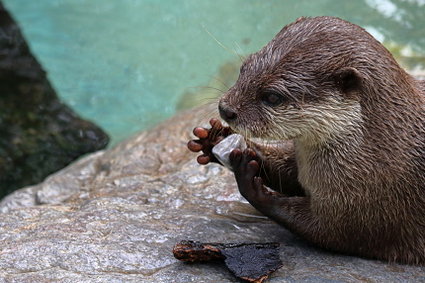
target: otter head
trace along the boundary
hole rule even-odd
[[[322,142],[360,127],[362,119],[362,110],[361,101],[367,94],[368,87],[365,82],[370,75],[362,71],[370,69],[371,62],[364,62],[372,58],[379,64],[381,45],[360,27],[336,18],[326,17],[302,18],[282,29],[275,38],[259,51],[249,56],[242,65],[238,80],[219,101],[219,111],[222,118],[235,130],[245,136],[271,140],[305,139],[311,142]]]

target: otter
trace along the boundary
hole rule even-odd
[[[249,148],[243,151],[235,148],[230,155],[230,161],[240,193],[257,210],[313,244],[326,249],[347,254],[392,262],[425,265],[425,82],[417,80],[404,71],[386,48],[361,27],[338,18],[329,17],[301,18],[286,26],[261,50],[247,57],[243,63],[237,81],[219,100],[219,113],[229,126],[225,126],[217,119],[211,119],[211,128],[194,128],[196,139],[189,141],[188,148],[194,152],[204,152],[197,158],[200,165],[218,161],[211,152],[213,146],[232,132],[240,133],[248,140]]]

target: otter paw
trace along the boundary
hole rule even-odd
[[[206,164],[210,162],[218,162],[217,158],[212,154],[212,148],[226,137],[232,133],[229,127],[224,127],[218,119],[211,119],[210,122],[211,127],[210,129],[198,127],[193,130],[193,134],[199,139],[190,140],[187,145],[188,149],[193,152],[198,152],[202,151],[202,154],[197,157],[198,164]]]
[[[254,181],[256,176],[258,176],[260,168],[258,161],[256,159],[256,152],[249,148],[243,151],[237,149],[233,150],[229,157],[230,161],[238,186],[241,195],[245,197],[249,201],[255,199],[257,195],[257,191],[256,184]],[[261,179],[260,177],[257,178]]]
[[[262,178],[258,176],[260,169],[260,160],[254,150],[249,148],[243,151],[237,149],[233,150],[230,156],[230,160],[238,186],[238,188],[242,196],[256,208],[261,211],[263,211],[265,207],[269,206],[270,202],[281,197],[279,193],[269,191],[264,185]]]
[[[258,175],[259,171],[259,165],[256,159],[257,155],[254,150],[248,148],[243,151],[239,149],[234,149],[231,153],[229,157],[230,164],[237,178],[241,178],[243,177],[250,180],[256,175]]]

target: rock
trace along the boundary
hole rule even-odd
[[[239,194],[233,177],[230,171],[218,165],[201,166],[196,163],[195,156],[186,149],[186,144],[193,127],[208,122],[198,117],[206,117],[214,110],[203,107],[181,114],[149,131],[145,132],[108,150],[90,155],[49,177],[45,182],[16,192],[4,199],[0,204],[2,210],[0,226],[0,278],[7,282],[240,282],[221,264],[185,264],[173,258],[172,247],[181,240],[188,239],[205,242],[281,242],[281,256],[284,266],[272,275],[270,282],[292,282],[297,281],[320,282],[356,282],[360,281],[387,282],[416,282],[425,280],[425,267],[391,264],[336,254],[314,248],[273,222],[258,214]]]
[[[0,131],[1,135],[0,144],[0,197],[20,187],[40,182],[48,175],[64,167],[81,155],[104,148],[108,142],[108,137],[101,129],[90,122],[81,119],[68,107],[60,102],[54,90],[47,79],[46,74],[38,62],[32,55],[17,25],[0,2]]]

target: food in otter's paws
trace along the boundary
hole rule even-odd
[[[217,159],[218,159],[220,163],[229,169],[232,170],[229,159],[229,156],[232,151],[237,148],[241,150],[242,151],[246,149],[247,145],[242,135],[236,134],[231,134],[219,143],[213,147],[212,152]]]
[[[271,274],[283,265],[279,257],[279,243],[234,243],[230,244],[214,243],[203,243],[192,241],[182,241],[173,247],[173,253],[176,259],[186,262],[204,262],[214,260],[224,260],[225,264],[234,275],[249,282],[255,282],[260,283],[265,281]]]

